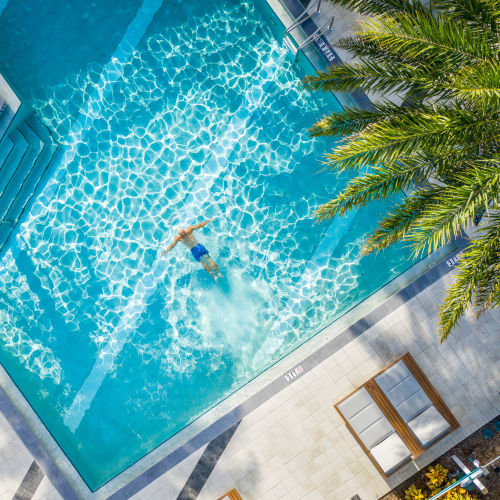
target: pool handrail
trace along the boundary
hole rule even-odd
[[[321,0],[318,0],[315,11],[313,12],[309,12],[309,8],[301,13],[297,18],[295,18],[291,25],[287,28],[285,32],[284,37],[308,19],[309,19],[314,15],[316,15],[320,13]]]

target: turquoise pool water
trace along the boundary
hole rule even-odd
[[[282,30],[263,1],[224,0],[220,2],[140,0],[124,2],[8,1],[0,17],[1,69],[33,106],[64,147],[64,154],[0,263],[0,306],[1,362],[92,490],[96,489],[410,266],[407,253],[400,248],[361,258],[359,247],[385,207],[378,203],[327,225],[313,224],[312,211],[346,184],[346,178],[319,171],[322,153],[334,142],[310,138],[306,130],[322,114],[340,107],[335,98],[303,91],[299,80],[312,69],[305,60],[295,66],[284,53],[278,36]],[[197,223],[211,216],[217,220],[196,234],[222,269],[224,277],[217,285],[180,245],[165,257],[159,257],[174,237],[178,226]]]

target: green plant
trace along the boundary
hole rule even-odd
[[[455,283],[449,289],[440,312],[440,334],[443,341],[469,308],[477,315],[500,304],[500,154],[497,146],[500,136],[500,60],[498,47],[500,10],[500,0],[411,0],[332,0],[366,15],[354,36],[341,40],[338,45],[357,57],[356,62],[331,67],[326,71],[306,78],[305,85],[316,90],[347,92],[361,91],[383,96],[396,96],[404,102],[400,105],[384,97],[374,98],[374,106],[368,109],[352,108],[323,117],[312,129],[312,135],[343,137],[338,146],[326,156],[325,166],[338,172],[349,171],[358,173],[339,194],[316,211],[319,220],[339,215],[377,199],[385,199],[404,190],[408,195],[388,212],[365,243],[364,252],[381,250],[401,240],[410,244],[415,255],[435,250],[461,234],[463,228],[473,228],[475,219],[484,213],[481,226],[461,256]]]
[[[405,489],[405,494],[404,499],[407,500],[424,500],[428,497],[423,493],[421,489],[417,489],[415,485],[411,485],[406,491]]]
[[[479,498],[478,497],[474,495],[470,495],[467,491],[460,487],[458,487],[453,490],[449,491],[443,498],[445,500],[479,500]]]
[[[444,500],[480,500],[477,496],[469,494],[465,489],[460,486],[456,486],[455,488],[449,491],[441,498]],[[451,484],[448,480],[445,485],[444,481],[439,488],[433,490],[431,487],[431,496],[437,493],[443,489]],[[457,481],[453,480],[453,483]]]
[[[447,478],[448,471],[449,470],[439,464],[436,464],[436,466],[429,466],[428,471],[425,475],[427,478],[427,485],[430,490],[434,491],[441,488],[441,487]]]

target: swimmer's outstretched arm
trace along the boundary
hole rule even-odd
[[[188,227],[188,231],[192,231],[200,228],[203,227],[214,220],[215,220],[215,217],[212,218],[207,220],[196,225]]]
[[[161,255],[162,256],[164,255],[174,248],[176,244],[180,241],[181,238],[178,236],[177,236],[172,243]]]

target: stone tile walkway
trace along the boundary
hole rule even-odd
[[[444,288],[452,279],[451,272],[379,321],[363,334],[262,405],[243,420],[200,495],[201,500],[212,500],[235,486],[245,500],[260,499],[317,499],[348,500],[356,494],[363,500],[375,500],[488,421],[500,413],[500,344],[500,310],[488,313],[477,322],[467,319],[443,345],[436,336],[437,306],[442,298]],[[361,384],[394,359],[407,351],[411,353],[460,422],[461,428],[442,440],[418,458],[385,481],[347,429],[333,407],[335,402]]]
[[[31,500],[39,486],[44,477],[44,473],[43,472],[36,461],[35,459],[30,466],[19,487],[14,496],[14,500]]]
[[[21,440],[14,431],[10,425],[6,417],[0,411],[0,499],[12,499],[16,493],[24,477],[33,461],[33,457]]]

